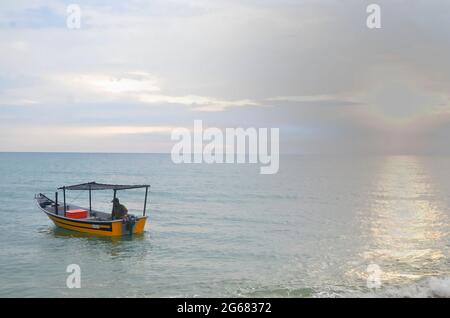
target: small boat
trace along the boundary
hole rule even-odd
[[[57,189],[63,191],[63,200],[62,205],[58,200],[58,190],[55,194],[54,200],[41,193],[35,195],[35,199],[39,208],[53,221],[56,226],[69,230],[97,235],[104,236],[119,236],[143,233],[147,218],[146,211],[148,192],[150,185],[122,185],[104,184],[92,182],[68,186],[64,186]],[[130,214],[124,219],[113,219],[112,213],[97,211],[92,209],[92,191],[109,190],[113,190],[113,199],[116,199],[117,192],[123,190],[138,189],[145,188],[145,196],[143,212],[141,216],[137,216]],[[66,202],[66,191],[89,191],[89,208],[82,207],[72,204]]]

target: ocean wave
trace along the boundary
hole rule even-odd
[[[350,293],[342,296],[345,297],[376,298],[450,298],[450,276],[445,276],[443,277],[430,277],[422,279],[414,283],[403,286],[389,287],[384,288],[375,291],[362,293]]]
[[[450,298],[450,277],[429,277],[407,286],[395,288],[390,288],[386,289],[383,293],[386,297],[392,297],[415,298]]]

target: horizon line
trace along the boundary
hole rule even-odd
[[[339,157],[344,156],[356,156],[354,157],[363,156],[418,156],[416,157],[425,156],[450,156],[450,153],[388,153],[280,153],[280,155],[297,155],[306,156],[310,155],[315,156],[335,156]],[[118,155],[122,154],[139,155],[171,155],[171,152],[106,152],[74,151],[1,151],[0,149],[0,154],[107,154]],[[191,153],[192,156],[197,153]],[[224,155],[226,153],[220,153]],[[249,155],[247,152],[245,155]],[[240,153],[235,153],[236,155]]]

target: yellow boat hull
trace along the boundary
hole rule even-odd
[[[145,225],[147,218],[146,216],[139,217],[136,221],[131,234],[129,230],[127,230],[125,224],[123,224],[122,220],[116,220],[108,222],[92,222],[73,219],[70,219],[52,214],[45,211],[47,215],[54,223],[57,226],[68,230],[85,233],[102,236],[120,236],[134,234],[138,234],[143,233]]]

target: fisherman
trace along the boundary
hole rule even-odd
[[[112,216],[112,218],[113,220],[118,219],[127,219],[128,215],[128,210],[124,205],[120,203],[118,198],[114,198],[111,202],[113,203]]]

